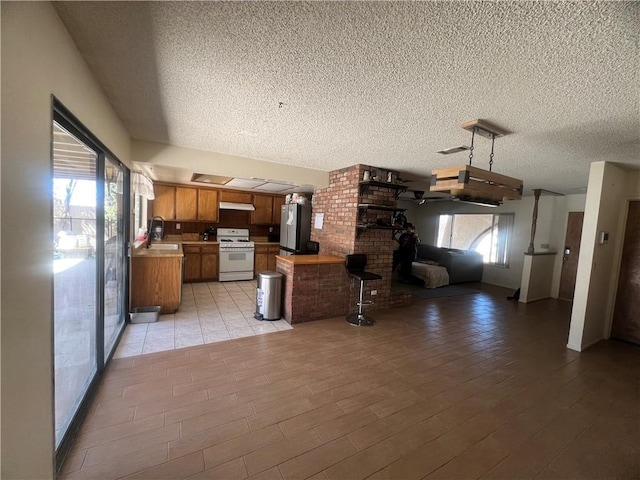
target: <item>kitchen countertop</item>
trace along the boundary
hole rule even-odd
[[[152,245],[158,243],[163,244],[179,244],[178,250],[155,250],[146,248],[146,242],[140,241],[136,241],[132,252],[132,256],[141,257],[182,257],[184,254],[182,246],[195,246],[218,245],[221,243],[216,240],[207,241],[199,240],[184,240],[181,235],[168,235],[159,241],[152,241]],[[279,242],[271,242],[267,241],[266,237],[255,237],[251,239],[255,245],[275,246],[279,246]]]
[[[143,243],[140,247],[133,249],[132,254],[133,257],[161,257],[165,258],[178,257],[183,257],[184,253],[181,245],[179,244],[178,249],[174,250],[162,250],[148,249]],[[159,242],[162,243],[178,243],[178,242],[166,242]]]
[[[337,256],[329,255],[297,255],[283,256],[277,255],[276,257],[281,260],[295,265],[308,265],[331,264],[341,264],[345,262],[345,258]]]

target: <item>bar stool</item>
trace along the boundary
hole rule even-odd
[[[364,282],[371,280],[379,280],[383,276],[370,272],[364,270],[367,264],[367,254],[352,254],[346,256],[346,260],[345,265],[349,276],[360,281],[360,285],[359,300],[356,305],[358,306],[358,313],[347,315],[346,320],[353,325],[358,326],[372,326],[376,322],[370,317],[365,316],[363,312],[363,307],[373,304],[372,300],[364,301]]]

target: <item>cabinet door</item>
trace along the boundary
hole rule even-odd
[[[268,249],[268,270],[272,271],[276,271],[276,257],[279,253],[279,246],[269,246]]]
[[[267,245],[256,245],[254,255],[254,276],[263,271],[268,270],[268,249]]]
[[[209,189],[198,189],[198,201],[197,218],[201,221],[207,221],[217,223],[219,218],[218,199],[218,194],[217,190]]]
[[[184,282],[196,281],[200,280],[201,276],[201,256],[199,247],[183,247],[184,254],[185,258],[184,265]]]
[[[254,194],[253,197],[253,204],[255,209],[251,214],[251,224],[271,224],[272,219],[273,201],[273,197],[269,195],[270,196]]]
[[[181,187],[176,187],[176,207],[175,216],[176,220],[197,220],[197,189]]]
[[[252,194],[247,192],[240,192],[224,190],[220,190],[220,201],[232,202],[239,203],[251,203],[252,198]]]
[[[153,216],[160,216],[165,220],[175,220],[175,209],[176,189],[174,186],[160,185],[154,185],[154,192],[155,198],[153,201]]]
[[[201,279],[206,280],[218,280],[218,246],[214,247],[202,247],[201,254]]]
[[[254,259],[254,276],[263,271],[269,270],[268,265],[268,253],[259,253],[261,254],[256,253]]]
[[[281,221],[281,206],[285,204],[285,196],[273,196],[273,204],[272,219],[271,223],[274,225],[280,225]]]

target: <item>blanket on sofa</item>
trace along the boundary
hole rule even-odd
[[[449,276],[446,268],[441,266],[435,265],[430,261],[414,261],[412,264],[412,274],[425,282],[424,287],[433,289],[443,286],[449,285]]]

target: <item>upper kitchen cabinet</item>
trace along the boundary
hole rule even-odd
[[[183,221],[193,221],[197,220],[198,214],[198,192],[196,188],[176,187],[175,200],[175,219]]]
[[[243,203],[250,204],[252,200],[252,194],[248,192],[222,190],[220,193],[220,201],[222,202]]]
[[[253,198],[252,201],[255,209],[251,214],[251,224],[272,224],[273,216],[273,201],[274,197],[270,195],[253,194]]]
[[[285,203],[285,196],[278,195],[273,197],[273,211],[272,224],[276,225],[280,225],[281,221],[281,208]]]
[[[254,194],[252,201],[255,209],[252,213],[251,220],[251,224],[276,225],[280,225],[280,215],[281,207],[285,202],[285,196],[279,196]]]
[[[204,221],[217,223],[219,219],[218,191],[211,189],[198,189],[198,208],[197,215],[199,221]]]
[[[176,188],[173,186],[154,184],[154,192],[155,198],[153,201],[153,214],[156,216],[160,216],[166,220],[174,220],[175,216]]]

